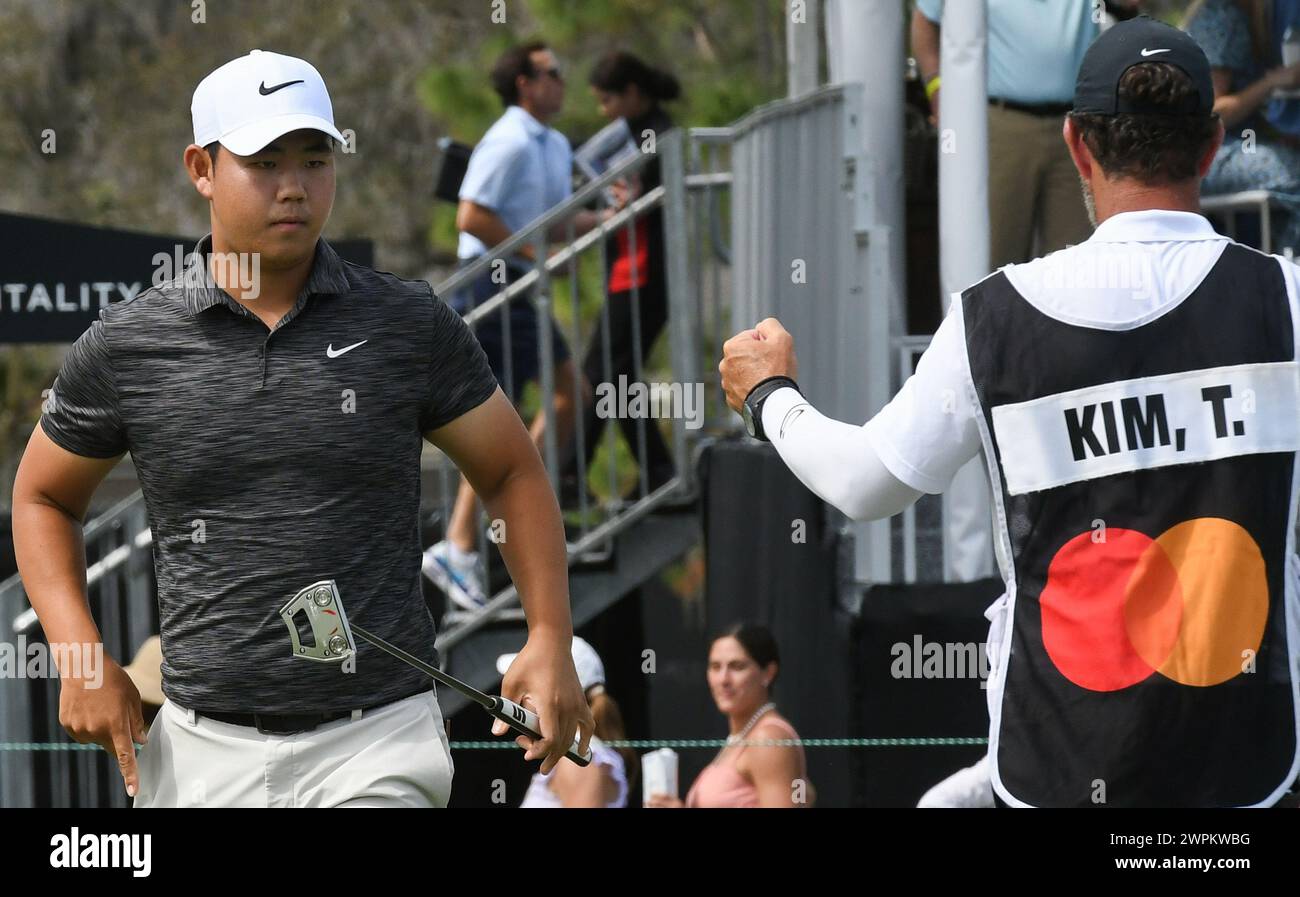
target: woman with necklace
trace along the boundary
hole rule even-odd
[[[709,649],[708,684],[720,712],[729,719],[728,741],[710,764],[699,774],[684,803],[674,795],[652,794],[645,806],[663,808],[711,808],[804,807],[812,805],[815,791],[808,780],[805,757],[795,730],[777,711],[769,696],[780,667],[776,642],[768,628],[757,624],[736,624],[714,639]]]

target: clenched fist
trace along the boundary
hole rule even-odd
[[[719,366],[728,406],[739,413],[750,391],[760,382],[773,376],[786,376],[797,380],[797,363],[791,334],[774,318],[767,318],[760,322],[755,329],[742,331],[725,342],[723,346],[723,357]]]

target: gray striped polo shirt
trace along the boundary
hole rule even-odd
[[[278,610],[303,587],[322,579],[336,579],[349,620],[434,663],[434,622],[421,596],[419,524],[421,437],[486,401],[497,387],[482,348],[460,317],[432,294],[431,286],[346,262],[321,238],[310,276],[295,305],[273,331],[213,283],[204,264],[122,303],[110,305],[76,342],[59,373],[40,425],[54,442],[77,455],[103,458],[132,453],[152,526],[163,652],[163,691],[179,705],[202,710],[270,713],[338,710],[378,703],[429,685],[428,677],[361,642],[353,669],[296,658]],[[210,235],[197,244],[201,259],[211,250]]]

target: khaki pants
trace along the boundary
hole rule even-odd
[[[293,736],[264,735],[254,728],[225,723],[196,715],[168,700],[160,709],[148,733],[148,741],[138,755],[140,789],[134,807],[445,807],[448,803],[454,769],[443,721],[434,691],[430,690],[362,714],[360,719],[342,719]]]
[[[1092,232],[1081,192],[1080,181],[1062,136],[1063,116],[1040,116],[990,105],[988,112],[990,235],[990,271],[1011,263],[1021,263],[1040,255],[1083,242]]]

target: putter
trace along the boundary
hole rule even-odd
[[[542,738],[539,719],[532,711],[499,695],[489,695],[480,691],[348,621],[334,580],[322,580],[300,590],[279,612],[289,631],[294,656],[319,662],[339,663],[357,654],[353,634],[456,691],[478,704],[490,715],[523,734],[535,739]],[[314,638],[314,645],[303,644],[293,617],[299,613],[305,613]],[[576,739],[564,756],[583,768],[590,763],[592,755],[589,749],[585,754],[579,753],[580,740]]]

